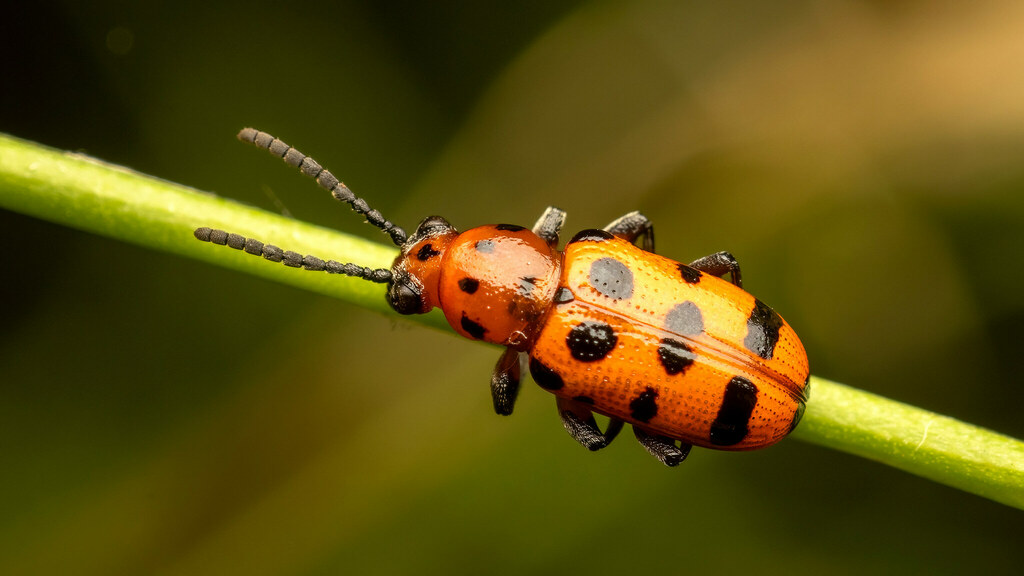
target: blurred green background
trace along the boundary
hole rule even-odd
[[[567,231],[600,226],[634,208],[654,218],[660,252],[685,262],[727,248],[742,262],[746,287],[781,312],[802,336],[816,374],[1014,435],[1024,437],[1022,254],[1024,242],[1024,5],[1019,2],[672,2],[386,3],[366,0],[318,3],[10,3],[0,10],[0,131],[100,158],[304,220],[386,240],[310,183],[271,158],[233,140],[242,125],[268,130],[320,160],[392,219],[410,228],[424,215],[442,213],[460,228],[495,222],[531,224],[548,203],[569,211]],[[587,453],[562,431],[551,396],[528,383],[512,418],[494,416],[486,384],[498,350],[301,291],[0,211],[4,301],[0,337],[0,570],[5,574],[462,574],[863,573],[1008,574],[1020,569],[1022,512],[850,456],[794,441],[746,455],[696,450],[678,470],[664,469],[626,434],[603,453]]]

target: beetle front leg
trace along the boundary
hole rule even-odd
[[[601,432],[591,411],[586,404],[571,400],[558,397],[555,402],[565,428],[570,435],[583,446],[592,451],[598,450],[607,446],[617,436],[623,425],[622,421],[617,419],[611,419],[605,432]]]
[[[740,271],[740,266],[732,254],[726,251],[723,251],[700,258],[690,263],[690,267],[709,274],[720,277],[728,273],[731,275],[732,283],[738,287],[742,288],[742,281]]]
[[[521,352],[509,347],[498,360],[491,378],[490,388],[495,412],[500,415],[508,415],[512,414],[514,406],[520,386],[522,366]]]
[[[693,445],[682,443],[680,447],[675,444],[675,440],[664,436],[649,434],[637,426],[633,426],[634,434],[641,445],[652,455],[667,466],[673,467],[678,465],[686,458],[690,451]]]
[[[654,252],[654,234],[653,225],[649,219],[638,211],[633,211],[617,219],[606,226],[604,230],[614,235],[622,238],[630,242],[635,242],[639,239],[638,245],[644,250],[648,252]]]

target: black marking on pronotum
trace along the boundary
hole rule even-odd
[[[373,269],[349,263],[342,263],[332,260],[325,261],[315,256],[309,255],[304,256],[296,252],[283,250],[277,246],[266,244],[256,240],[220,230],[201,227],[194,230],[194,236],[199,240],[227,246],[243,251],[249,254],[261,256],[270,261],[282,263],[286,266],[362,278],[375,283],[390,283],[392,279],[392,271],[385,269]]]
[[[689,284],[694,284],[700,282],[701,278],[701,272],[684,264],[678,264],[678,269],[683,280]]]
[[[564,386],[564,382],[562,378],[559,374],[536,358],[531,358],[529,364],[531,375],[538,385],[548,390],[556,390],[560,389]]]
[[[735,445],[743,440],[749,432],[748,426],[750,418],[757,401],[758,389],[751,381],[737,375],[727,384],[719,411],[710,428],[710,440],[712,444],[723,446]]]
[[[557,304],[563,304],[571,302],[576,298],[573,293],[568,287],[560,287],[556,292],[553,301]]]
[[[478,290],[479,286],[479,281],[472,278],[466,277],[459,280],[458,283],[459,289],[468,294],[474,294]]]
[[[407,239],[406,233],[399,227],[384,218],[379,211],[370,208],[365,200],[355,196],[349,188],[338,180],[331,172],[325,169],[315,160],[271,135],[253,128],[243,128],[237,136],[239,140],[256,145],[283,159],[286,163],[299,169],[302,173],[315,179],[321,187],[331,192],[336,199],[349,204],[354,211],[364,216],[368,222],[389,235],[396,246],[401,246]]]
[[[579,232],[573,236],[569,243],[593,241],[591,242],[601,242],[613,239],[614,237],[612,234],[606,231],[597,229],[587,229]]]
[[[431,258],[440,254],[441,253],[433,248],[432,244],[428,243],[421,247],[416,256],[419,261],[425,261]]]
[[[482,339],[487,331],[482,325],[468,318],[464,311],[460,322],[462,329],[475,339]]]
[[[605,358],[615,347],[617,343],[617,338],[611,326],[604,322],[586,321],[578,324],[569,331],[566,342],[572,356],[577,360],[584,362],[593,362]]]
[[[747,321],[748,331],[743,344],[750,350],[762,358],[771,360],[776,345],[779,339],[779,331],[783,324],[782,318],[772,309],[759,300],[755,299],[755,305]]]
[[[665,371],[669,375],[675,375],[683,372],[694,363],[696,356],[692,351],[691,347],[677,339],[667,338],[661,340],[657,353],[660,361]]]
[[[673,333],[686,336],[697,335],[704,331],[704,326],[702,313],[695,303],[691,301],[687,301],[678,304],[666,315],[665,324],[665,328]]]
[[[629,404],[632,418],[641,422],[648,422],[658,413],[658,403],[657,405],[658,392],[652,387],[648,387],[633,399]]]
[[[595,401],[592,397],[585,395],[577,395],[572,398],[574,401],[590,405],[594,405]]]
[[[474,248],[479,252],[486,254],[493,253],[495,245],[494,241],[489,239],[483,239],[478,241],[474,244]]]
[[[526,229],[522,226],[510,224],[499,224],[494,227],[500,231],[518,232]]]
[[[601,294],[611,299],[627,299],[632,296],[634,287],[633,280],[633,274],[625,264],[611,257],[602,257],[591,263],[588,279],[591,286]]]

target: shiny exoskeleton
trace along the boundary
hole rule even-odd
[[[410,237],[372,210],[319,164],[266,133],[246,128],[238,137],[273,152],[300,169],[389,235],[401,251],[388,271],[304,256],[225,232],[200,227],[197,238],[223,244],[293,266],[355,276],[387,285],[387,301],[400,314],[420,314],[438,306],[458,334],[506,347],[490,379],[494,409],[500,414],[512,413],[524,364],[539,385],[555,394],[559,414],[568,433],[591,451],[607,446],[626,422],[649,453],[671,466],[684,460],[692,445],[725,450],[748,450],[769,446],[787,435],[799,422],[808,394],[809,369],[806,353],[795,332],[777,313],[743,289],[739,264],[725,251],[685,264],[654,254],[653,227],[647,218],[635,211],[599,229],[581,231],[559,250],[559,235],[566,213],[549,207],[531,229],[505,224],[477,227],[461,233],[440,216],[425,218]],[[607,415],[609,423],[602,433],[593,414]]]

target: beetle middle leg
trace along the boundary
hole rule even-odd
[[[654,252],[654,234],[653,225],[649,219],[638,211],[633,211],[623,216],[608,224],[604,229],[606,231],[625,240],[636,243],[639,247],[648,252]]]
[[[586,404],[557,396],[556,404],[565,429],[579,443],[590,450],[595,451],[605,447],[616,437],[623,425],[622,421],[614,418],[610,420],[605,432],[601,432],[591,411]]]

